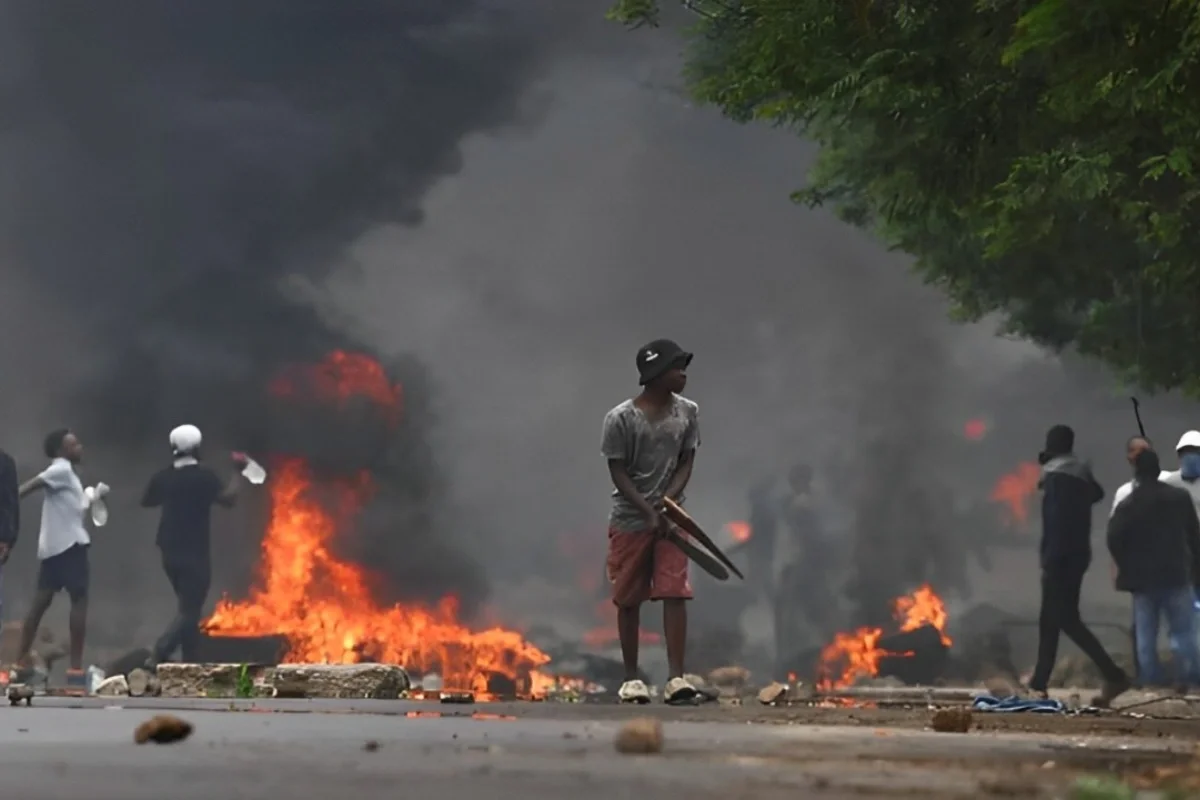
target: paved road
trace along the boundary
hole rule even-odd
[[[230,703],[191,701],[188,710],[176,712],[195,724],[195,734],[186,742],[165,746],[132,744],[132,729],[161,708],[69,703],[46,700],[31,708],[0,707],[0,786],[3,796],[26,800],[187,799],[403,797],[407,800],[504,800],[611,800],[622,798],[688,800],[803,797],[839,798],[904,794],[931,798],[1000,795],[1032,797],[1065,784],[1079,767],[1096,767],[1113,760],[1162,760],[1192,745],[1110,737],[1052,737],[1023,734],[950,734],[862,727],[775,726],[712,722],[667,722],[665,752],[655,757],[616,754],[612,742],[620,720],[595,718],[590,708],[580,705],[552,720],[487,715],[425,716],[442,709],[414,705],[401,714],[344,713],[355,705],[331,700],[320,704],[260,703],[258,711],[230,710]]]

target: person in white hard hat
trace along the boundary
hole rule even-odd
[[[1178,470],[1163,473],[1159,479],[1170,485],[1185,489],[1191,496],[1198,513],[1200,515],[1200,431],[1194,430],[1189,430],[1182,435],[1176,447],[1176,451],[1179,458],[1180,466]]]
[[[222,482],[214,471],[200,464],[201,432],[195,425],[181,425],[170,432],[169,439],[173,460],[171,466],[159,471],[151,478],[142,500],[143,508],[162,508],[156,542],[161,552],[164,569],[177,597],[178,607],[176,616],[154,647],[152,658],[154,664],[167,660],[178,647],[185,661],[195,660],[200,637],[199,625],[211,581],[210,537],[211,511],[213,504],[229,507],[235,504],[240,478],[236,470],[228,481]],[[239,454],[234,457],[235,466],[241,467],[245,457]]]

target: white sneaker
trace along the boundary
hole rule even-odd
[[[630,703],[645,704],[650,702],[650,693],[643,681],[634,679],[623,683],[618,692],[618,697],[622,703]]]
[[[670,679],[664,688],[664,702],[670,704],[688,702],[695,698],[698,693],[697,689],[688,681],[682,677],[678,677]]]

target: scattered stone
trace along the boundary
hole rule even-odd
[[[710,672],[708,678],[709,683],[719,688],[739,689],[749,682],[751,674],[746,668],[739,666],[728,666],[715,669]]]
[[[158,696],[161,692],[161,684],[158,678],[145,669],[141,668],[136,668],[130,671],[126,679],[128,694],[133,697]]]
[[[177,717],[166,715],[160,715],[154,717],[138,726],[134,733],[134,742],[140,745],[151,741],[157,744],[167,744],[181,741],[189,737],[193,731],[193,726],[188,722]]]
[[[276,680],[273,684],[271,697],[283,699],[305,699],[309,698],[309,687],[307,681],[299,682],[291,682],[284,680]]]
[[[242,669],[246,669],[252,682],[254,696],[290,696],[324,698],[397,699],[410,687],[407,672],[398,666],[382,664],[295,664],[278,666],[227,664],[167,664],[159,665],[157,670],[158,692],[169,697],[237,697]]]
[[[232,698],[237,696],[237,686],[242,664],[203,664],[165,663],[158,666],[156,672],[164,697],[223,697]]]
[[[621,727],[616,736],[614,744],[617,752],[625,754],[654,754],[661,753],[663,748],[663,731],[661,722],[657,719],[642,718],[632,720]]]
[[[364,745],[363,749],[367,752],[377,752],[380,746],[378,741],[372,740],[368,740]]]
[[[410,686],[408,675],[402,668],[393,665],[368,663],[362,664],[281,665],[271,669],[265,677],[265,682],[270,686],[306,684],[308,697],[337,698],[398,699]]]
[[[759,702],[765,705],[772,705],[782,701],[786,698],[789,688],[786,684],[776,682],[771,684],[759,691],[758,696]]]
[[[931,726],[934,731],[939,732],[966,733],[970,731],[972,724],[972,714],[969,708],[958,707],[942,709],[935,712],[932,717]]]
[[[98,696],[112,697],[121,696],[126,696],[130,694],[128,683],[124,675],[118,674],[103,680],[96,686],[95,693]]]

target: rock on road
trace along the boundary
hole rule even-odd
[[[387,704],[391,714],[362,713],[363,704],[332,702],[309,706],[261,703],[252,710],[233,710],[229,702],[196,702],[172,712],[192,722],[196,732],[184,743],[136,746],[131,739],[135,726],[164,709],[148,702],[71,708],[69,703],[45,701],[28,708],[0,707],[0,785],[4,796],[26,800],[276,798],[346,798],[380,796],[438,800],[550,800],[679,799],[818,797],[823,798],[906,795],[928,797],[1037,796],[1065,786],[1076,768],[1095,767],[1117,757],[1156,760],[1174,758],[1171,743],[1110,737],[1073,737],[991,733],[959,735],[862,727],[752,725],[734,722],[666,722],[666,749],[659,755],[631,756],[615,753],[612,740],[622,721],[610,713],[598,720],[587,706],[575,706],[546,719],[487,714],[487,706],[464,709],[455,717],[447,707]]]

